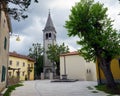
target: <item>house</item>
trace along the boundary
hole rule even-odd
[[[116,58],[111,61],[111,65],[110,68],[111,66],[111,71],[113,75],[113,77],[116,82],[120,82],[120,58]],[[97,62],[96,64],[97,78],[98,84],[105,83],[106,82],[105,77],[103,72],[99,66],[99,65]]]
[[[7,85],[6,81],[7,83],[7,73],[8,65],[9,51],[9,34],[11,31],[11,26],[9,17],[7,13],[8,12],[6,12],[2,9],[6,8],[5,4],[3,7],[1,4],[0,9],[1,9],[0,12],[0,93]]]
[[[60,57],[60,70],[61,80],[63,75],[67,75],[67,79],[73,79],[84,80],[91,81],[95,81],[97,80],[96,73],[96,67],[95,63],[91,62],[86,62],[84,58],[83,57],[79,55],[79,53],[75,51],[76,52],[65,53],[67,54],[61,54]]]
[[[19,77],[20,80],[34,80],[34,66],[35,60],[27,56],[19,54],[15,52],[9,52],[9,63],[8,76],[9,78],[12,77],[10,78],[15,77]]]

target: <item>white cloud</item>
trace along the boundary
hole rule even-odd
[[[119,29],[120,23],[119,24],[120,15],[118,15],[120,12],[120,2],[117,0],[96,0],[94,1],[99,1],[99,2],[104,4],[105,5],[103,6],[108,8],[108,12],[106,13],[108,13],[108,17],[110,17],[113,21],[114,19],[113,26],[114,24],[114,29],[115,27],[118,31],[120,28]]]
[[[72,5],[73,6],[75,3],[76,2],[80,1],[78,0],[53,0],[53,2],[51,2],[49,7],[53,9],[55,8],[60,9],[65,9],[63,10],[67,9],[70,9]]]

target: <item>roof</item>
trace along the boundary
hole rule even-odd
[[[46,31],[55,31],[56,33],[56,31],[51,18],[50,12],[49,11],[48,17],[45,28],[43,29],[44,33]]]
[[[76,51],[72,51],[74,52],[64,53],[66,54],[62,54],[59,56],[67,56],[74,55],[78,55],[80,54]]]
[[[9,52],[9,56],[15,57],[19,58],[26,59],[29,61],[31,61],[35,62],[36,61],[32,58],[28,57],[29,56],[19,54],[15,52]]]

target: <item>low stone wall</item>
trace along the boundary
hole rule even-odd
[[[7,83],[3,82],[1,83],[0,84],[0,96],[3,96],[2,92],[3,92],[6,86],[6,84]]]
[[[3,96],[7,90],[7,88],[5,88],[0,94],[0,96]]]
[[[8,77],[7,82],[7,86],[15,85],[15,84],[19,83],[20,79],[19,81],[19,77]],[[0,96],[4,96],[2,95],[4,94],[6,90],[5,89],[6,85],[5,82],[1,84],[0,85]],[[5,90],[5,91],[4,92],[4,90]]]
[[[9,86],[17,84],[19,81],[19,77],[8,77],[8,83],[7,81],[8,84],[7,85]]]

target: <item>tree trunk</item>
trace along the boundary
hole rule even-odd
[[[105,76],[106,80],[106,84],[108,88],[113,90],[113,92],[116,88],[117,90],[117,86],[114,80],[113,75],[111,71],[110,64],[111,64],[110,61],[108,61],[104,59],[103,58],[100,62],[100,66]]]

